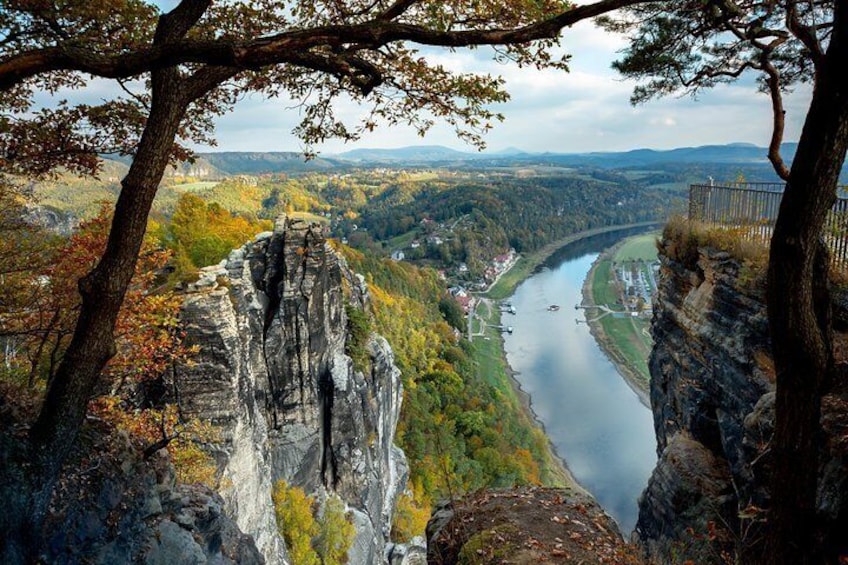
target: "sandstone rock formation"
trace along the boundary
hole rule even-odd
[[[752,272],[726,253],[701,248],[696,260],[689,265],[661,253],[660,287],[653,320],[654,347],[649,364],[651,372],[651,397],[660,458],[640,503],[640,512],[635,535],[657,562],[691,559],[698,563],[722,562],[721,551],[736,555],[742,545],[755,546],[760,537],[759,528],[769,501],[767,478],[771,462],[768,447],[774,423],[773,369],[762,286],[753,281]],[[822,443],[820,508],[823,520],[833,528],[845,528],[848,505],[846,450],[838,430],[848,419],[839,389],[825,398],[824,425],[832,430]]]
[[[331,492],[339,495],[352,511],[357,533],[349,563],[378,563],[384,560],[396,494],[405,483],[407,472],[404,454],[393,442],[403,391],[390,347],[380,336],[372,336],[367,346],[370,362],[364,371],[355,369],[345,350],[348,338],[345,303],[362,308],[366,300],[364,286],[326,242],[319,227],[282,217],[272,233],[264,233],[216,267],[205,269],[185,301],[183,319],[188,342],[201,347],[197,360],[176,369],[172,378],[172,394],[186,417],[200,418],[220,426],[224,440],[215,448],[227,488],[223,492],[227,510],[246,533],[252,535],[268,563],[285,562],[284,544],[277,531],[271,498],[273,484],[280,479],[322,497]]]
[[[244,534],[224,511],[224,500],[206,485],[177,485],[173,468],[164,454],[159,454],[149,461],[145,461],[135,447],[117,433],[104,430],[92,433],[87,429],[83,440],[58,484],[44,531],[44,540],[38,562],[59,564],[90,563],[104,564],[135,563],[171,565],[176,563],[197,564],[245,565],[262,564],[264,560],[251,537]]]

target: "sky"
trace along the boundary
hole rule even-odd
[[[752,78],[700,93],[696,99],[688,95],[654,100],[634,108],[628,101],[635,82],[623,80],[610,66],[625,45],[624,38],[599,29],[590,22],[582,22],[564,31],[563,45],[571,57],[570,72],[521,69],[486,60],[482,51],[428,51],[426,55],[451,69],[499,74],[506,79],[511,101],[492,107],[507,118],[485,136],[488,150],[497,151],[512,147],[531,152],[568,152],[619,151],[645,147],[658,149],[739,142],[768,146],[771,129],[771,106],[767,95],[759,92]],[[252,97],[240,102],[233,112],[217,120],[217,151],[299,151],[303,146],[290,132],[300,119],[292,101]],[[413,145],[441,145],[465,151],[475,150],[457,139],[451,127],[440,124],[421,139],[414,130],[402,127],[379,127],[354,144],[332,140],[317,147],[321,154],[331,154],[357,148],[389,148]],[[786,141],[797,140],[810,97],[810,88],[800,87],[786,98]],[[360,109],[351,102],[337,104],[338,115],[349,119],[359,115]]]
[[[489,152],[513,148],[531,152],[562,152],[623,151],[640,148],[663,149],[740,142],[768,146],[771,130],[771,107],[768,95],[759,92],[752,76],[699,93],[697,99],[689,95],[664,97],[633,108],[628,101],[636,82],[623,79],[610,65],[626,45],[625,37],[602,30],[587,20],[563,31],[563,50],[571,55],[570,72],[516,67],[492,62],[486,49],[449,51],[429,48],[421,54],[453,71],[489,73],[504,76],[511,101],[491,107],[506,117],[484,136]],[[195,151],[302,151],[304,146],[291,132],[300,120],[296,102],[282,98],[267,99],[254,95],[239,102],[233,111],[216,119],[217,147],[194,146]],[[451,127],[439,123],[422,139],[411,127],[378,127],[353,144],[334,139],[315,147],[320,154],[328,155],[358,148],[393,148],[414,145],[441,145],[464,151],[476,150],[458,139]],[[35,102],[49,106],[59,98],[68,98],[75,102],[97,103],[115,95],[117,86],[106,80],[94,80],[84,92],[38,93]],[[786,117],[785,141],[797,141],[811,94],[809,86],[801,86],[785,97]],[[337,115],[351,125],[364,110],[352,102],[342,100],[335,106]]]

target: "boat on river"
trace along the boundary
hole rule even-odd
[[[555,304],[551,305],[546,309],[549,311],[558,311],[560,308],[560,306]]]

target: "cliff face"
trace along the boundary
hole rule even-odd
[[[285,561],[284,543],[277,533],[271,496],[273,485],[279,478],[321,498],[335,492],[346,502],[353,514],[357,535],[349,556],[351,563],[380,563],[387,542],[395,498],[406,479],[405,456],[393,443],[402,395],[399,373],[386,341],[373,336],[367,345],[371,361],[366,372],[355,370],[344,349],[348,338],[343,285],[350,289],[348,301],[360,309],[365,301],[364,286],[322,238],[320,228],[282,218],[272,233],[262,234],[218,266],[206,269],[185,302],[183,317],[188,342],[201,348],[195,363],[177,368],[173,376],[173,391],[184,415],[210,421],[223,429],[223,440],[217,454],[228,487],[222,492],[228,509],[244,532],[251,534],[269,564]]]
[[[722,552],[737,553],[741,544],[756,544],[764,508],[768,507],[767,475],[771,462],[768,447],[774,424],[774,371],[769,351],[768,327],[762,291],[750,290],[744,282],[747,274],[729,254],[701,249],[696,264],[687,265],[662,255],[659,295],[654,310],[653,330],[655,345],[649,364],[651,372],[651,398],[660,459],[640,502],[640,515],[634,535],[658,562],[676,562],[684,557],[699,563],[720,562]],[[844,528],[848,506],[848,477],[843,424],[847,421],[842,392],[836,390],[825,398],[823,422],[827,434],[822,443],[820,508],[822,520],[832,528]]]

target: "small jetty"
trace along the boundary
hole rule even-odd
[[[560,308],[560,306],[555,304],[551,304],[547,309],[549,311],[558,311]]]

